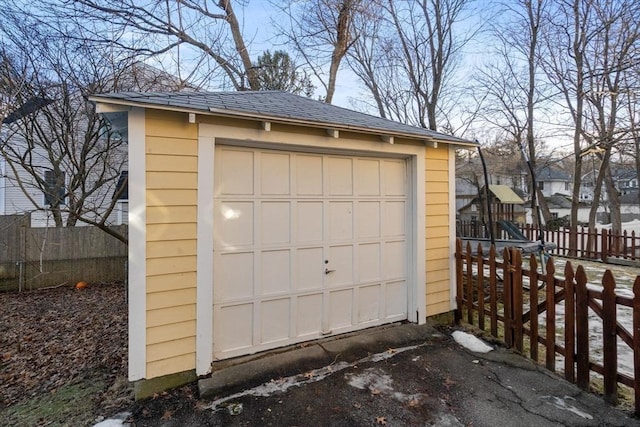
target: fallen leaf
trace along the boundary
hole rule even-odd
[[[387,423],[387,421],[385,417],[379,416],[380,417],[376,417],[376,423],[380,425],[386,425]]]
[[[170,420],[172,417],[173,412],[169,410],[166,410],[163,415],[162,414],[161,420]]]
[[[452,385],[456,384],[456,382],[449,377],[447,377],[444,382],[444,385],[448,388]]]
[[[415,398],[414,398],[410,400],[409,399],[408,406],[412,408],[414,407],[417,407],[419,404],[419,400]]]
[[[375,388],[371,389],[371,394],[374,395],[380,395],[381,391],[379,390],[380,389]]]
[[[353,405],[356,409],[360,409],[362,406],[362,405],[358,403],[354,403]]]
[[[304,376],[306,379],[310,379],[313,378],[314,374],[314,373],[310,371],[306,373],[305,372]]]
[[[387,351],[387,353],[392,354],[396,353],[397,351],[396,349],[390,348]]]

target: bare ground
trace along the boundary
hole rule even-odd
[[[90,425],[100,414],[109,414],[132,403],[132,393],[126,380],[127,366],[127,313],[126,290],[122,283],[92,284],[87,288],[80,290],[70,287],[25,292],[0,293],[0,425]]]

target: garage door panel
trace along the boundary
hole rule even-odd
[[[214,341],[214,351],[235,351],[241,349],[247,349],[253,347],[253,331],[254,325],[253,304],[242,304],[223,307],[218,310],[214,310],[214,335],[216,339]]]
[[[260,208],[261,244],[268,245],[290,243],[290,225],[291,221],[290,216],[291,206],[290,202],[276,201],[270,201],[260,203]]]
[[[300,201],[296,203],[296,241],[299,243],[303,243],[322,242],[324,234],[323,214],[324,204],[322,201]]]
[[[331,201],[329,203],[329,239],[333,241],[340,240],[348,240],[353,238],[353,202]]]
[[[405,196],[407,193],[405,162],[401,160],[384,160],[382,164],[382,178],[383,196]]]
[[[358,282],[368,282],[381,280],[381,243],[369,243],[367,244],[362,244],[358,246],[358,268],[359,278]]]
[[[328,196],[349,196],[353,195],[353,160],[349,158],[328,157],[326,161],[328,165]]]
[[[390,201],[388,202],[384,202],[384,219],[383,236],[404,236],[406,232],[406,201]]]
[[[403,241],[392,241],[384,244],[384,252],[383,256],[384,262],[384,279],[391,279],[406,277],[406,241],[402,240]]]
[[[294,267],[296,272],[296,276],[295,288],[300,291],[311,290],[319,290],[323,288],[325,263],[324,262],[324,247],[313,247],[311,248],[301,248],[296,251],[296,258]]]
[[[289,195],[291,191],[290,184],[290,154],[284,153],[262,153],[260,157],[260,182],[262,195]]]
[[[373,285],[371,286],[363,286],[358,289],[358,311],[357,319],[358,323],[363,323],[378,320],[380,317],[381,301],[382,303],[381,294],[381,285]]]
[[[326,279],[329,287],[343,286],[353,284],[354,280],[353,273],[353,269],[354,265],[353,260],[353,245],[342,245],[340,246],[330,246],[327,259],[329,262],[325,264],[328,274],[326,274]]]
[[[365,238],[376,238],[381,236],[381,226],[380,222],[381,218],[380,211],[381,213],[381,202],[376,201],[357,202],[356,219],[357,235],[356,237],[360,239]]]
[[[246,298],[252,298],[254,295],[254,276],[253,272],[254,254],[251,252],[233,253],[219,255],[219,262],[216,263],[214,271],[215,282],[219,292],[214,292],[214,303],[221,303]]]
[[[381,186],[380,173],[380,160],[362,159],[357,159],[357,196],[379,196],[381,191],[380,186]]]
[[[385,287],[385,307],[386,311],[385,316],[387,318],[406,317],[407,313],[407,294],[408,296],[407,282],[404,280],[400,281],[387,283]]]
[[[317,293],[315,294],[305,295],[297,297],[297,302],[296,319],[295,323],[297,327],[297,336],[301,336],[314,334],[318,334],[322,329],[322,322],[324,306],[323,301],[325,296],[321,293]]]
[[[262,252],[261,273],[260,282],[262,295],[269,295],[287,293],[291,291],[290,280],[291,250],[274,250],[272,251],[266,251]]]
[[[217,247],[234,247],[252,245],[254,244],[254,206],[253,202],[229,201],[217,203],[215,208],[216,212],[215,222],[218,224],[214,238],[214,242]]]
[[[296,166],[296,177],[295,186],[297,190],[296,194],[300,196],[323,196],[323,179],[324,175],[323,170],[323,156],[297,154],[295,158]]]
[[[216,180],[221,184],[216,187],[216,195],[254,195],[254,153],[250,151],[227,148],[222,148],[216,155],[218,159],[216,171],[218,172],[218,176],[223,177],[223,180]]]
[[[280,299],[261,302],[261,315],[262,319],[261,326],[261,339],[260,344],[266,344],[278,341],[287,340],[290,336],[290,297]]]
[[[345,289],[343,290],[330,291],[329,296],[329,328],[332,330],[339,328],[350,327],[353,323],[353,297],[354,289]]]

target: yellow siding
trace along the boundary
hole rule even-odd
[[[146,377],[150,378],[188,370],[195,369],[196,301],[197,191],[197,173],[198,155],[197,125],[188,123],[188,114],[146,109],[146,193],[147,207],[146,211],[147,231],[146,254],[147,290]]]
[[[147,344],[147,361],[156,361],[192,353],[196,353],[194,351],[190,352],[184,352],[185,349],[195,349],[195,332],[193,337],[180,338],[173,340],[168,343],[164,342],[157,344]],[[167,327],[168,329],[172,327]]]
[[[170,228],[163,224],[157,224],[147,225],[147,242],[158,241],[165,241],[178,240],[193,239],[197,231],[197,227],[195,223],[191,223],[187,224],[172,224]]]
[[[426,247],[426,303],[427,317],[449,311],[451,278],[449,269],[451,252],[449,236],[452,231],[450,227],[449,200],[449,150],[446,145],[436,149],[430,147],[426,148],[425,167],[426,171],[425,176]]]
[[[147,258],[157,258],[196,255],[196,242],[193,240],[175,240],[168,242],[147,242],[146,248],[147,254]]]
[[[196,310],[195,305],[190,304],[183,306],[177,306],[151,310],[147,310],[147,326],[149,328],[162,325],[169,325],[176,322],[181,322],[196,319]]]
[[[191,370],[195,365],[195,352],[153,362],[147,362],[147,374],[148,378],[158,377],[164,375],[168,372],[181,372]]]
[[[190,320],[188,321],[174,323],[165,326],[151,327],[147,329],[147,343],[150,345],[156,344],[164,342],[166,336],[169,334],[176,339],[187,338],[194,336],[196,329],[196,320]]]

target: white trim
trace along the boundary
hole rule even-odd
[[[414,266],[416,286],[415,287],[416,294],[415,301],[416,306],[414,312],[417,312],[418,317],[415,321],[419,324],[426,323],[427,312],[426,309],[426,234],[426,202],[425,198],[426,186],[425,182],[426,180],[425,172],[426,164],[426,149],[421,146],[421,152],[413,163],[415,188],[413,198],[415,205],[414,209],[415,215],[413,223],[415,227],[414,238],[415,268]]]
[[[5,158],[0,158],[0,215],[5,215],[5,197],[6,176],[5,178],[6,172]]]
[[[213,229],[214,192],[213,188],[214,170],[213,172],[215,138],[199,136],[198,145],[198,167],[197,234],[197,306],[196,343],[196,375],[203,375],[210,372],[213,359],[213,252],[214,248]]]
[[[456,208],[455,167],[455,160],[456,156],[454,147],[449,147],[449,163],[449,233],[450,265],[449,269],[450,273],[450,309],[453,310],[456,308],[456,298],[457,294],[456,279],[455,251],[456,245]]]
[[[128,348],[129,366],[129,381],[135,381],[146,377],[146,163],[145,159],[146,149],[145,110],[141,108],[133,108],[128,112],[129,160],[129,179],[136,185],[129,185],[129,240],[128,251],[129,273],[128,281],[129,311],[129,344]]]

